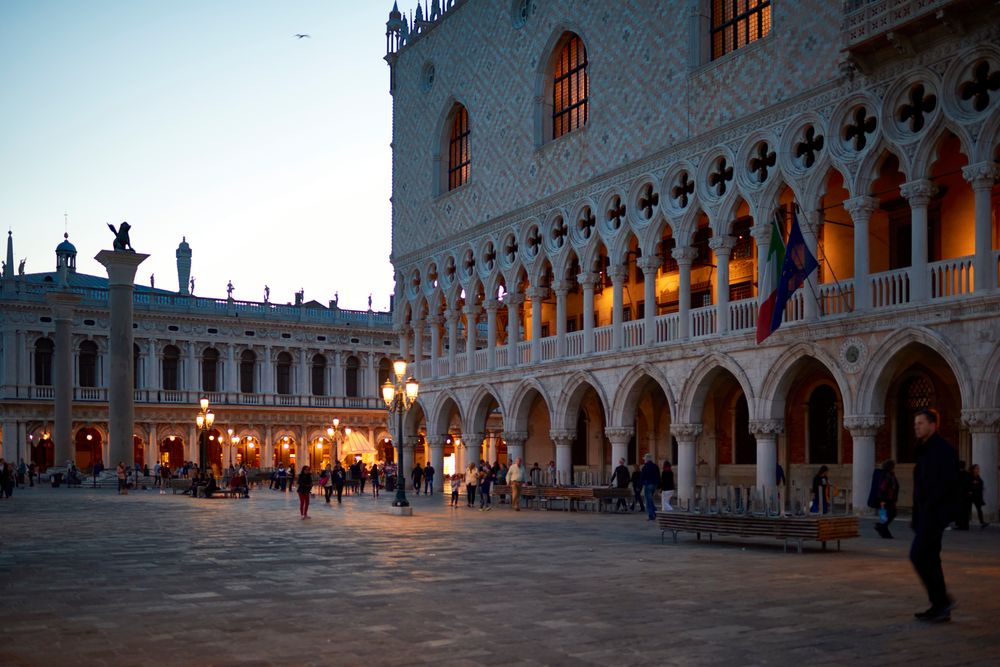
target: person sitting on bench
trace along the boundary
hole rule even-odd
[[[209,471],[207,481],[204,485],[203,492],[203,497],[207,498],[211,498],[213,494],[219,490],[216,480],[212,471]]]

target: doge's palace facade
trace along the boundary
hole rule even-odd
[[[554,462],[563,481],[602,481],[619,458],[638,463],[647,452],[676,463],[680,496],[689,498],[716,484],[774,485],[779,464],[795,489],[806,488],[820,464],[860,510],[874,466],[889,458],[898,461],[906,506],[914,452],[912,413],[925,406],[941,411],[941,431],[968,463],[981,465],[989,511],[996,517],[998,433],[1000,429],[1000,223],[1000,7],[986,0],[673,2],[578,3],[567,0],[436,1],[405,16],[394,9],[387,24],[387,56],[393,100],[393,261],[397,281],[393,325],[422,385],[418,408],[410,412],[405,435],[428,442],[432,463],[454,450],[461,460],[523,456],[528,464]],[[787,235],[793,212],[820,267],[790,301],[781,328],[759,346],[755,339],[758,295],[773,219]]]

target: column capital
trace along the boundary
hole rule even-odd
[[[544,287],[530,287],[525,291],[525,295],[533,302],[543,300],[549,295],[549,289]]]
[[[525,431],[503,431],[501,436],[508,445],[519,446],[523,446],[528,437],[528,433]]]
[[[461,436],[463,445],[467,447],[474,447],[481,446],[485,436],[482,432],[471,432],[469,433],[463,433]]]
[[[650,256],[641,256],[636,262],[638,267],[643,271],[644,277],[650,277],[651,272],[653,275],[658,270],[662,263],[660,257],[655,255]]]
[[[696,249],[687,245],[686,247],[674,247],[671,252],[673,259],[680,265],[685,265],[690,266],[694,259],[697,257],[698,253]]]
[[[571,290],[573,285],[572,281],[566,280],[554,280],[552,283],[552,288],[557,296],[564,296]]]
[[[427,445],[433,448],[440,448],[444,446],[447,435],[428,435],[424,438]]]
[[[971,184],[973,190],[988,190],[992,188],[993,184],[1000,175],[1000,171],[994,163],[990,162],[983,162],[963,167],[962,171],[964,179]]]
[[[727,235],[714,237],[709,240],[709,246],[717,256],[721,257],[723,256],[728,257],[736,242],[735,238]]]
[[[464,305],[462,311],[469,317],[476,317],[483,311],[482,307],[474,302],[467,301]]]
[[[508,307],[515,307],[519,306],[524,303],[525,298],[523,294],[507,293],[504,298],[503,304]]]
[[[963,409],[961,415],[962,423],[973,433],[997,434],[1000,429],[1000,410],[994,409]]]
[[[765,436],[776,436],[783,433],[785,425],[783,419],[767,419],[763,420],[751,420],[749,423],[749,432],[758,437]]]
[[[627,274],[627,269],[625,265],[619,264],[609,266],[608,273],[611,278],[613,283],[623,282]]]
[[[495,299],[488,299],[483,301],[482,308],[489,313],[495,313],[500,306],[501,305],[499,301]]]
[[[751,234],[756,241],[761,242],[768,242],[771,236],[773,225],[771,222],[761,222],[752,226],[751,230]]]
[[[591,272],[587,273],[582,273],[578,274],[577,279],[578,283],[585,288],[588,288],[592,289],[596,285],[600,278],[599,274]]]
[[[430,325],[435,326],[439,325],[443,323],[444,319],[441,315],[432,315],[426,318],[426,322]]]
[[[612,444],[627,445],[634,433],[634,428],[630,427],[605,427],[605,434],[611,442]]]
[[[848,429],[851,433],[852,437],[874,437],[878,430],[884,425],[885,421],[884,415],[846,415],[843,421],[844,427]]]
[[[570,447],[576,438],[576,430],[560,429],[550,430],[550,438],[557,448],[562,447]]]
[[[691,442],[701,435],[703,429],[703,425],[699,423],[672,423],[670,426],[671,435],[677,438],[678,442],[684,441]]]
[[[460,316],[460,311],[456,308],[450,308],[445,311],[444,317],[450,325],[456,323]]]
[[[930,179],[918,179],[902,184],[900,188],[901,195],[906,198],[911,206],[927,206],[931,198],[937,193],[938,189]]]
[[[872,214],[878,209],[880,201],[876,197],[865,195],[849,198],[842,203],[845,209],[855,222],[861,220],[867,222]]]

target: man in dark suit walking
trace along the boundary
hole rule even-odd
[[[938,434],[938,414],[934,410],[926,409],[918,412],[914,419],[915,434],[918,440],[916,464],[914,470],[913,525],[915,533],[910,552],[910,559],[927,591],[931,605],[928,610],[914,614],[920,620],[930,622],[949,622],[955,602],[947,593],[940,557],[943,533],[954,516],[955,496],[958,480],[958,462],[956,450]]]

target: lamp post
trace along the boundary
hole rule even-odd
[[[382,397],[386,404],[389,415],[396,414],[397,424],[396,444],[397,450],[397,484],[396,497],[393,503],[393,507],[409,507],[405,494],[403,428],[403,417],[417,399],[419,388],[417,381],[412,377],[405,379],[406,371],[406,362],[402,360],[393,361],[394,379],[389,377],[382,386]]]
[[[230,457],[229,455],[230,468],[234,467],[233,466],[233,451],[238,440],[238,438],[234,436],[234,432],[232,428],[227,429],[228,438],[227,443],[229,446],[230,452],[229,450]]]
[[[347,427],[340,429],[340,418],[334,418],[332,427],[327,428],[327,433],[332,442],[332,460],[335,464],[339,459],[339,447],[351,433],[351,429]]]
[[[207,466],[207,439],[208,431],[214,426],[215,415],[209,409],[209,400],[206,398],[200,398],[200,405],[201,410],[196,418],[196,424],[199,431],[199,470],[204,476]]]

